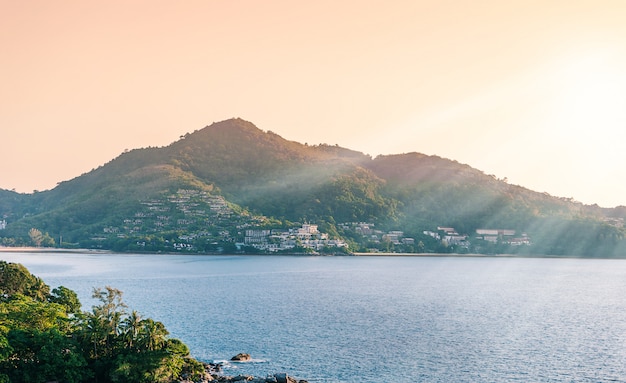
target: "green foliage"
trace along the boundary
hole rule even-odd
[[[203,365],[190,357],[188,347],[178,340],[169,338],[164,325],[149,318],[144,319],[135,311],[127,314],[121,291],[111,287],[94,289],[93,297],[99,301],[90,312],[80,313],[80,303],[75,292],[62,286],[47,294],[49,288],[22,266],[3,262],[0,286],[6,297],[0,302],[0,382],[29,382],[41,383],[53,381],[72,383],[91,381],[109,382],[166,383],[180,380],[182,375],[198,377],[205,371]]]
[[[49,293],[49,288],[41,279],[34,276],[21,264],[9,263],[0,260],[0,299],[3,300],[11,299],[15,294],[23,295],[43,302],[47,297]]]
[[[8,332],[7,338],[12,350],[11,356],[1,365],[11,382],[28,382],[41,383],[53,381],[72,383],[83,381],[91,375],[86,368],[86,362],[75,341],[55,328],[44,331],[17,329]]]
[[[54,328],[63,327],[64,321],[67,317],[63,306],[56,304],[38,301],[26,296],[17,294],[0,306],[0,324],[8,328],[19,328],[37,331],[45,331]]]
[[[59,304],[65,307],[67,313],[76,314],[80,314],[81,304],[77,295],[74,291],[67,288],[63,286],[60,286],[54,289],[49,297],[50,302]]]
[[[586,219],[567,220],[551,217],[537,222],[529,229],[529,233],[536,237],[536,245],[532,247],[543,253],[558,255],[592,256],[609,257],[621,256],[625,255],[624,233],[622,229],[604,223]]]
[[[176,252],[235,252],[235,243],[243,241],[240,234],[242,227],[285,228],[292,222],[311,222],[327,227],[332,238],[342,234],[354,249],[374,246],[386,250],[450,252],[454,248],[433,242],[420,233],[438,226],[453,226],[458,232],[470,235],[480,228],[500,228],[526,232],[533,237],[533,253],[538,254],[558,254],[569,252],[625,256],[624,229],[619,226],[626,217],[626,207],[606,209],[531,191],[451,160],[417,153],[371,157],[334,145],[302,145],[261,130],[240,118],[217,123],[185,136],[168,147],[139,149],[126,152],[105,165],[70,181],[60,183],[54,190],[27,195],[0,190],[0,217],[6,217],[9,226],[0,232],[0,243],[11,246],[30,245],[52,246],[58,237],[60,246],[110,249],[115,251]],[[342,222],[373,222],[381,230],[400,230],[423,244],[421,248],[388,244],[372,244],[361,238],[337,231],[336,226]],[[191,198],[186,206],[177,205],[170,199],[182,190],[190,190],[225,199],[226,211],[217,212],[202,198]],[[570,227],[582,235],[571,237],[565,227]],[[611,220],[613,229],[605,228],[607,220]]]

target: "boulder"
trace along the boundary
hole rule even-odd
[[[255,378],[254,376],[246,375],[241,375],[234,377],[232,380],[232,382],[248,382],[254,380]]]
[[[238,361],[240,362],[249,361],[251,360],[251,356],[249,354],[245,353],[240,353],[231,358],[231,361]]]
[[[222,370],[222,364],[220,363],[203,363],[204,365],[205,371],[209,372],[211,374],[220,373]]]
[[[289,374],[286,373],[279,373],[274,375],[275,378],[277,383],[299,383],[295,379],[287,375]]]

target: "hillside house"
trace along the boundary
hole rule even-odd
[[[321,250],[327,247],[347,247],[346,242],[339,240],[329,240],[327,234],[319,232],[317,225],[305,224],[298,228],[288,230],[290,231],[278,230],[269,230],[249,229],[245,231],[244,244],[263,251],[274,252],[290,250],[299,245],[300,246],[317,251]]]
[[[268,238],[271,234],[271,230],[245,230],[244,244],[248,245],[261,244],[268,244]]]
[[[531,243],[530,239],[526,233],[522,233],[520,237],[516,237],[516,231],[507,229],[476,229],[477,239],[481,239],[493,243],[498,243],[498,242],[515,246],[524,245],[530,245]]]

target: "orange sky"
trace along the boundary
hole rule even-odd
[[[336,144],[374,155],[416,151],[454,159],[534,190],[607,207],[626,204],[626,1],[514,1],[369,1],[233,1],[30,1],[0,0],[0,143],[0,188],[20,191],[45,190],[108,162],[126,149],[170,144],[184,134],[229,117],[240,117],[293,141]]]

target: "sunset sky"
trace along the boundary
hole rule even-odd
[[[290,140],[311,144],[336,144],[376,156],[414,151],[453,159],[530,189],[605,207],[626,205],[626,1],[527,0],[347,1],[240,1],[236,0],[136,1],[24,1],[0,0],[0,154],[0,188],[25,192],[46,190],[110,161],[126,149],[168,145],[186,133],[224,119],[240,117]]]

